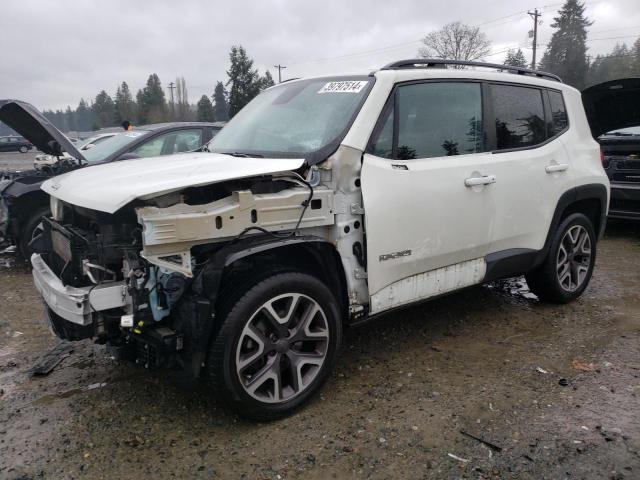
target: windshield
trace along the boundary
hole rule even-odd
[[[131,143],[138,140],[142,136],[148,135],[150,132],[146,130],[135,130],[131,131],[123,132],[96,144],[93,148],[87,150],[83,150],[83,155],[89,163],[102,161],[112,154]]]
[[[335,149],[346,133],[370,90],[373,83],[373,78],[360,76],[356,77],[313,79],[282,84],[264,91],[240,111],[208,144],[208,148],[211,152],[244,154],[271,157],[281,156],[290,157],[304,157],[312,164],[325,158]]]

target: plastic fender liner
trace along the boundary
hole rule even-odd
[[[191,283],[191,288],[186,292],[177,306],[177,320],[178,328],[185,336],[185,343],[183,372],[188,374],[180,377],[181,382],[189,385],[197,380],[205,363],[211,338],[217,325],[215,307],[220,290],[223,273],[226,267],[243,258],[256,254],[286,246],[309,243],[331,243],[321,237],[311,236],[295,236],[287,238],[276,238],[266,235],[253,235],[228,244],[212,254],[210,258],[195,275]]]

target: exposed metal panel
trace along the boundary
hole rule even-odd
[[[294,229],[300,220],[300,228],[306,228],[333,225],[334,221],[334,211],[333,192],[325,188],[314,189],[313,199],[301,219],[304,204],[308,200],[309,192],[306,188],[292,188],[280,192],[267,194],[254,194],[250,191],[237,191],[225,198],[203,205],[193,205],[179,204],[166,208],[144,207],[137,210],[138,220],[143,227],[143,256],[154,264],[191,276],[190,248],[195,245],[230,239],[253,227],[276,232]],[[260,233],[256,231],[247,231],[247,234]]]
[[[371,297],[371,313],[377,313],[416,301],[425,299],[472,285],[480,283],[485,276],[486,264],[484,258],[479,258],[408,277],[387,286]]]

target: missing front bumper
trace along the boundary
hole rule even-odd
[[[127,304],[127,291],[125,282],[109,282],[92,286],[80,287],[65,286],[63,283],[48,266],[40,254],[34,254],[31,258],[31,263],[33,267],[33,273],[34,285],[49,308],[56,314],[63,319],[81,326],[86,326],[92,323],[92,314],[111,309],[123,307]]]

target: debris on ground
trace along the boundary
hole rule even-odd
[[[480,437],[463,430],[460,430],[460,433],[481,443],[485,445],[493,450],[497,452],[501,452],[503,450],[502,447],[492,442],[486,440]]]
[[[31,375],[38,376],[48,375],[61,361],[71,355],[74,349],[71,343],[66,341],[61,341],[52,349],[40,358],[30,371]]]
[[[572,360],[572,367],[573,369],[586,372],[590,372],[594,371],[594,366],[592,362],[588,364],[577,359]]]
[[[446,454],[451,458],[459,461],[464,463],[468,463],[470,461],[469,459],[465,459],[454,454],[450,453]]]

